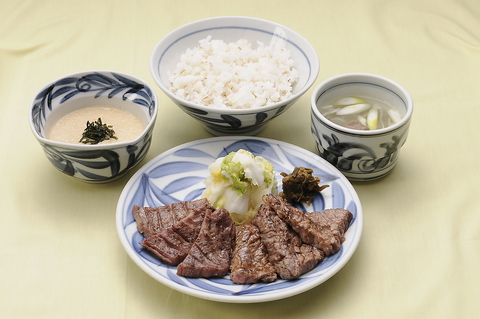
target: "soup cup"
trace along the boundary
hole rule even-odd
[[[146,156],[151,144],[153,130],[157,114],[157,97],[153,89],[145,82],[135,77],[123,73],[108,71],[86,71],[68,75],[51,82],[41,88],[32,100],[29,115],[30,127],[35,137],[42,147],[47,158],[58,170],[67,175],[85,182],[96,183],[110,182],[121,177],[134,167]],[[59,142],[48,138],[48,133],[55,122],[68,113],[86,107],[96,105],[105,105],[117,107],[131,112],[143,122],[145,129],[133,140],[108,144],[78,144]]]
[[[414,106],[411,96],[401,85],[388,78],[374,74],[362,73],[349,73],[335,76],[324,81],[316,87],[311,98],[311,130],[316,143],[317,150],[320,155],[343,173],[350,181],[368,181],[380,178],[390,173],[397,163],[400,150],[407,138]],[[319,108],[333,100],[349,96],[373,98],[384,102],[395,108],[402,116],[401,120],[390,126],[384,128],[369,130],[352,129],[337,124],[328,119],[320,112]]]

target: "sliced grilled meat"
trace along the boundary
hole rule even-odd
[[[337,208],[333,209],[327,209],[321,212],[315,212],[307,213],[305,215],[318,225],[322,225],[329,224],[332,232],[335,236],[339,238],[342,244],[345,240],[345,233],[348,229],[353,218],[353,214],[348,210],[341,208]]]
[[[347,209],[341,212],[346,220],[335,218],[331,219],[325,218],[325,214],[321,213],[307,213],[290,205],[284,198],[270,194],[263,196],[264,202],[269,205],[282,220],[291,226],[296,233],[298,233],[301,239],[304,243],[312,245],[323,251],[325,256],[329,256],[338,252],[344,239],[343,235],[347,228],[343,226],[348,225],[352,215]],[[312,218],[309,216],[315,216]]]
[[[260,233],[257,227],[250,223],[246,223],[236,227],[236,234],[235,247],[233,253],[231,264],[231,271],[230,276],[233,282],[237,284],[250,284],[258,282],[271,282],[277,280],[277,275],[273,266],[268,259],[266,248],[261,241]]]
[[[278,275],[283,279],[287,280],[294,279],[312,269],[323,259],[323,252],[312,246],[307,244],[303,244],[298,234],[278,216],[272,208],[267,205],[263,204],[254,218],[252,222],[259,230],[262,242],[267,249],[269,261],[272,263]]]
[[[208,278],[225,276],[228,272],[230,268],[231,258],[235,240],[235,226],[228,211],[224,209],[219,209],[214,211],[208,210],[207,211],[198,236],[185,259],[177,266],[177,275],[187,277]]]
[[[140,244],[154,254],[164,262],[170,265],[177,265],[184,260],[198,236],[205,216],[208,209],[203,209],[200,208],[196,209],[190,210],[188,215],[173,226],[164,229],[158,234],[153,235],[149,237]]]
[[[132,209],[133,215],[136,222],[138,231],[146,238],[159,233],[164,229],[172,226],[185,217],[193,210],[200,209],[200,210],[211,209],[215,209],[210,204],[207,199],[203,198],[197,200],[184,202],[180,202],[158,207],[144,207],[135,205]]]

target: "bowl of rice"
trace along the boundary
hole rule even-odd
[[[302,36],[289,28],[270,21],[250,17],[224,16],[195,21],[178,28],[166,35],[155,47],[150,60],[150,68],[153,78],[162,91],[185,112],[200,122],[207,131],[215,135],[254,135],[260,132],[267,123],[287,110],[314,84],[319,72],[319,59],[313,46]]]

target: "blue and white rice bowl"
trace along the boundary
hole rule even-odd
[[[158,110],[157,97],[154,91],[147,83],[133,76],[117,72],[107,71],[85,71],[64,76],[46,85],[37,93],[33,99],[29,116],[30,126],[50,162],[63,173],[82,181],[94,183],[110,182],[122,176],[135,166],[146,156],[151,144],[153,130]],[[50,127],[61,117],[75,110],[91,105],[107,105],[119,107],[130,111],[142,120],[147,125],[142,133],[134,140],[109,144],[97,144],[93,145],[64,143],[50,140],[46,135]]]
[[[287,110],[314,84],[319,72],[319,59],[313,46],[303,37],[291,29],[270,21],[249,17],[226,16],[210,18],[189,23],[169,33],[156,45],[151,56],[150,69],[155,82],[168,97],[185,112],[203,124],[206,130],[215,135],[254,135],[260,132],[267,123]],[[199,41],[205,39],[210,36],[214,40],[222,40],[226,43],[235,42],[243,38],[254,45],[259,41],[268,46],[274,36],[285,42],[285,48],[290,52],[295,68],[298,72],[298,80],[292,89],[292,95],[283,101],[265,106],[247,109],[218,108],[210,106],[203,106],[178,97],[172,90],[169,76],[176,68],[181,56],[186,50],[198,47]],[[281,30],[280,35],[277,30]]]
[[[315,89],[311,99],[311,130],[314,137],[319,155],[333,165],[351,181],[368,181],[378,179],[387,175],[393,170],[397,163],[401,147],[406,142],[414,106],[413,100],[405,88],[392,80],[379,75],[364,73],[348,73],[332,77],[319,84]],[[319,106],[333,99],[343,98],[347,96],[359,96],[375,98],[395,107],[403,116],[401,120],[394,124],[384,128],[372,130],[359,130],[344,127],[329,120],[319,111]]]

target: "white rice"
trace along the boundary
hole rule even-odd
[[[285,49],[284,41],[277,41],[269,46],[257,41],[257,49],[252,48],[252,44],[245,39],[241,39],[233,43],[226,43],[221,40],[212,40],[210,36],[205,39],[199,41],[199,46],[193,49],[187,49],[186,53],[182,55],[175,71],[169,74],[172,91],[179,97],[194,103],[209,107],[243,109],[261,107],[285,100],[292,95],[293,85],[298,81],[298,75],[289,51]]]

